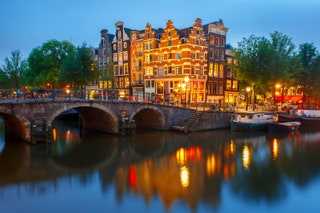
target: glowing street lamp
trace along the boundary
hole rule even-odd
[[[248,111],[248,105],[249,93],[251,90],[251,88],[250,87],[246,87],[246,97],[247,95],[246,100],[247,98],[246,103],[246,111]]]

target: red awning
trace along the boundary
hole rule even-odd
[[[284,96],[284,101],[286,102],[290,101],[293,102],[297,102],[302,100],[303,98],[303,96],[301,95],[286,95],[288,96]],[[276,100],[278,101],[282,101],[282,96],[276,96]]]

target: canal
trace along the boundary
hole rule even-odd
[[[86,130],[81,131],[72,123],[56,121],[54,125],[54,142],[50,144],[42,144],[32,145],[4,137],[4,123],[0,119],[0,212],[12,213],[29,212],[37,213],[78,212],[205,212],[316,212],[320,210],[319,200],[320,178],[320,132],[302,132],[293,134],[281,133],[234,133],[227,129],[184,134],[177,132],[138,129],[136,135],[124,137]]]

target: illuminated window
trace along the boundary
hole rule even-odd
[[[214,77],[218,77],[218,64],[215,63],[214,66],[214,71],[213,75]]]
[[[237,91],[238,87],[238,82],[234,80],[232,85],[232,89],[235,91]]]
[[[213,64],[214,63],[210,62],[209,67],[209,76],[212,76],[213,72]]]
[[[151,67],[145,67],[145,75],[153,75],[153,68]]]
[[[124,52],[123,53],[123,57],[124,61],[127,61],[128,59],[128,52],[126,51]]]
[[[222,78],[224,77],[224,65],[222,64],[220,64],[219,77]]]
[[[212,35],[210,35],[209,40],[210,44],[214,44],[214,36]]]
[[[226,83],[226,90],[230,90],[228,91],[232,90],[231,80],[227,80]]]

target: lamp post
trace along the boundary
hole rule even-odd
[[[246,100],[246,111],[248,111],[248,105],[249,93],[251,89],[250,87],[246,87],[246,97],[247,95]]]
[[[185,88],[185,108],[187,105],[187,85],[189,81],[189,77],[187,76],[184,77],[185,85],[186,85]]]

